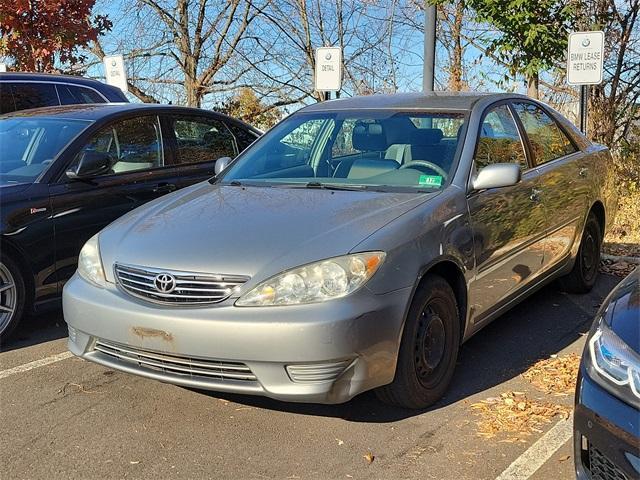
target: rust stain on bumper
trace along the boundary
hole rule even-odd
[[[165,331],[156,329],[141,327],[132,327],[131,330],[134,335],[139,337],[142,339],[149,337],[160,338],[168,342],[173,342],[173,335]]]

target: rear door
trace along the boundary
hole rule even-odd
[[[174,184],[179,188],[203,181],[215,175],[215,162],[222,157],[235,158],[240,151],[236,138],[222,120],[212,116],[181,114],[164,114],[163,121],[167,135],[167,145],[173,152],[172,156],[175,167],[179,169],[179,175],[174,180]]]
[[[521,290],[537,276],[543,263],[544,249],[543,241],[545,228],[544,210],[538,194],[540,186],[539,174],[528,159],[527,151],[512,112],[507,103],[501,103],[489,108],[485,113],[477,143],[474,161],[476,170],[495,163],[517,163],[522,169],[522,180],[514,186],[469,192],[468,203],[475,245],[476,275],[470,286],[470,302],[474,322],[478,322],[495,310],[513,294]]]
[[[142,115],[135,117],[118,120],[97,130],[75,151],[68,154],[70,160],[66,169],[72,167],[84,150],[93,150],[112,154],[113,164],[111,172],[85,180],[69,180],[63,172],[56,182],[50,186],[50,197],[56,237],[56,271],[61,286],[75,271],[78,254],[83,244],[93,235],[108,224],[129,211],[157,197],[176,189],[176,172],[164,149],[160,121],[158,115]]]
[[[540,195],[545,207],[546,229],[544,269],[551,268],[568,255],[573,244],[577,240],[587,207],[590,184],[588,166],[583,154],[548,112],[534,102],[520,101],[512,104],[524,128],[532,153],[534,161],[540,173]]]

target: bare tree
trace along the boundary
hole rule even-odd
[[[264,54],[264,64],[270,67],[259,72],[264,78],[263,88],[276,92],[282,103],[286,98],[300,102],[310,98],[321,101],[322,93],[313,90],[313,73],[315,69],[315,48],[323,46],[340,46],[343,51],[343,68],[346,91],[355,93],[370,89],[379,90],[393,87],[392,61],[385,40],[389,34],[388,14],[393,6],[380,5],[376,1],[344,0],[274,0],[262,11],[265,22],[261,24],[260,41]]]

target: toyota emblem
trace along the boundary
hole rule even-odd
[[[174,276],[170,274],[166,273],[161,273],[155,276],[154,283],[155,288],[158,292],[167,294],[172,292],[176,286],[176,281]]]

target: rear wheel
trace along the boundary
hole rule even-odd
[[[460,341],[460,320],[455,296],[449,284],[439,276],[429,274],[424,279],[412,302],[404,329],[398,358],[395,376],[393,382],[376,390],[378,398],[387,403],[407,408],[425,408],[433,404],[443,396],[451,380],[455,367]]]
[[[25,302],[25,284],[19,266],[3,253],[0,260],[0,341],[6,340],[19,323],[23,315]]]
[[[602,240],[602,234],[599,222],[593,213],[590,213],[586,222],[574,266],[571,272],[567,275],[559,279],[560,288],[571,293],[586,293],[590,291],[594,285],[598,275]]]

